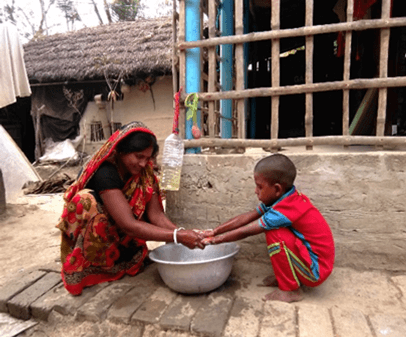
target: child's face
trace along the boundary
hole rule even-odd
[[[271,184],[264,178],[262,174],[258,173],[254,173],[254,179],[256,186],[255,193],[260,201],[264,203],[264,204],[268,206],[272,204],[280,198],[282,194],[281,193],[281,185],[279,184]]]

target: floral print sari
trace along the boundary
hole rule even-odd
[[[84,287],[104,282],[117,280],[126,274],[134,275],[139,272],[148,253],[145,241],[125,234],[115,223],[109,215],[103,205],[97,202],[91,190],[86,189],[86,185],[96,171],[105,160],[110,160],[114,149],[121,140],[131,133],[139,131],[154,134],[140,122],[133,122],[116,131],[90,160],[85,166],[79,177],[67,190],[64,195],[64,209],[59,223],[56,227],[62,231],[61,254],[62,269],[61,273],[65,288],[73,295],[80,295]],[[152,196],[157,179],[153,171],[152,160],[141,174],[131,177],[125,184],[122,190],[133,212],[135,219],[142,220],[147,204]]]

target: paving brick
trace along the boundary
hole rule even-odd
[[[208,295],[208,301],[197,312],[191,324],[191,332],[199,334],[206,334],[212,336],[221,336],[222,333],[226,325],[229,313],[233,304],[233,300],[231,296],[225,296],[219,293],[215,292]]]
[[[170,304],[176,298],[177,294],[166,287],[159,287],[151,296],[148,301],[144,302],[136,311],[131,318],[130,323],[133,324],[154,324],[158,323],[163,313]]]
[[[296,320],[295,305],[286,303],[274,301],[265,302],[263,314],[264,316],[261,325],[260,330],[259,337],[296,337]]]
[[[98,322],[104,320],[107,316],[108,310],[112,303],[121,297],[130,290],[133,286],[126,284],[121,284],[113,282],[107,286],[99,292],[92,298],[83,305],[77,309],[76,319],[79,321],[85,321]]]
[[[27,320],[31,317],[30,306],[34,301],[54,287],[59,283],[61,283],[61,277],[59,273],[50,272],[45,275],[29,287],[24,290],[20,293],[7,302],[8,312],[14,317]]]
[[[100,291],[108,285],[108,283],[103,283],[91,287],[85,288],[80,296],[76,296],[72,295],[66,290],[62,284],[50,290],[31,304],[31,313],[33,317],[43,320],[47,320],[49,313],[54,310],[64,315],[74,315],[79,307],[84,304],[92,298]]]
[[[260,299],[236,298],[233,304],[228,322],[224,331],[224,337],[255,337],[258,335],[261,317],[262,317],[262,309],[264,302]]]
[[[165,285],[161,278],[157,269],[157,264],[155,263],[150,264],[144,269],[145,270],[134,276],[125,275],[124,277],[119,280],[113,283],[118,283],[129,284],[135,286],[153,286],[151,285],[158,286],[165,286]]]
[[[356,310],[344,310],[336,307],[332,307],[332,313],[336,334],[337,336],[354,337],[372,337],[373,335],[370,329],[366,318],[360,311]]]
[[[175,329],[185,331],[189,331],[190,329],[191,322],[198,309],[203,305],[207,304],[208,300],[206,295],[188,295],[190,296],[179,295],[168,307],[162,316],[160,320],[160,326],[165,329]]]
[[[187,337],[196,336],[194,335],[193,335],[188,332],[170,331],[166,331],[162,330],[159,326],[153,325],[146,325],[144,331],[142,335],[142,337]]]
[[[320,306],[305,304],[299,304],[298,315],[299,337],[310,337],[317,336],[330,337],[334,337],[333,328],[328,309]]]
[[[398,317],[391,315],[383,315],[381,314],[379,315],[370,316],[370,321],[374,331],[376,337],[386,336],[391,337],[406,337],[406,316],[402,317]]]
[[[12,281],[5,285],[0,288],[0,312],[8,312],[7,305],[7,301],[22,291],[30,286],[35,282],[46,274],[46,272],[40,271],[34,271],[29,273],[24,274],[17,279]]]
[[[401,275],[397,276],[391,277],[391,279],[394,283],[400,290],[402,293],[402,297],[403,299],[406,298],[406,275]]]
[[[128,324],[131,317],[134,313],[153,292],[157,288],[154,285],[146,286],[141,283],[132,282],[133,287],[130,291],[120,298],[113,303],[108,312],[107,317],[110,321],[117,323],[121,323]]]

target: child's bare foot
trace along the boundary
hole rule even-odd
[[[274,275],[270,275],[263,279],[262,284],[258,284],[258,286],[273,287],[277,287],[278,285],[278,283],[275,276]]]
[[[265,301],[270,300],[288,302],[286,303],[296,302],[302,300],[303,298],[302,292],[300,288],[299,289],[292,291],[283,291],[279,289],[276,290],[266,295],[262,298],[264,302]]]

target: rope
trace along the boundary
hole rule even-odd
[[[179,134],[179,120],[180,102],[180,95],[182,90],[182,86],[179,91],[174,95],[175,105],[174,117],[173,124],[172,133],[177,134]]]

